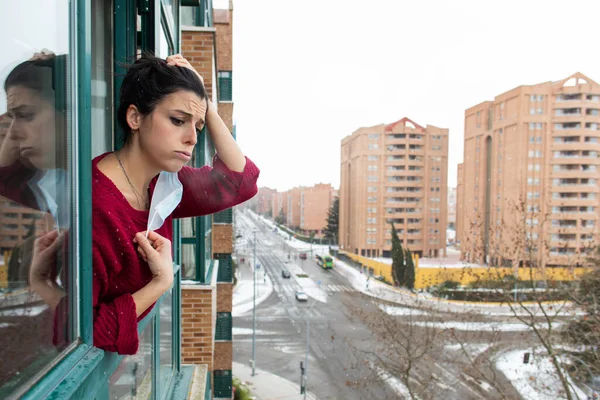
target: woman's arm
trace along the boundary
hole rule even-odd
[[[243,172],[246,162],[244,155],[234,139],[231,133],[219,115],[214,105],[208,98],[207,101],[206,124],[217,153],[219,157],[230,170],[236,172]],[[202,77],[181,54],[176,54],[167,58],[167,62],[171,65],[187,68],[193,71],[204,85],[204,81]]]
[[[206,116],[206,124],[211,138],[219,157],[230,170],[236,172],[243,172],[246,162],[244,155],[225,124],[222,120],[216,109],[209,100],[209,104]]]

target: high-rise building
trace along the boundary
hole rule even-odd
[[[300,214],[300,227],[301,231],[308,234],[313,233],[316,237],[320,237],[326,227],[327,215],[333,201],[333,189],[331,184],[325,184],[321,183],[310,187],[305,187],[301,188]]]
[[[558,81],[521,86],[496,96],[494,100],[481,103],[465,111],[464,159],[458,170],[458,209],[457,232],[464,258],[474,261],[486,262],[496,265],[516,265],[533,260],[547,266],[575,265],[584,262],[586,250],[596,241],[598,232],[599,190],[600,85],[579,73]]]
[[[331,184],[326,184],[320,183],[310,187],[295,187],[285,192],[275,192],[272,196],[272,207],[273,219],[283,214],[284,224],[288,227],[306,235],[314,234],[317,238],[322,236],[327,224],[327,215],[337,191],[332,188]]]
[[[457,187],[448,187],[448,215],[447,220],[448,224],[448,228],[455,229],[456,219],[456,215],[457,193]]]
[[[369,257],[389,257],[391,249],[391,223],[393,223],[404,246],[420,256],[445,256],[447,217],[447,191],[448,129],[428,125],[424,127],[404,117],[397,122],[359,129],[341,141],[341,166],[339,238],[340,249]]]

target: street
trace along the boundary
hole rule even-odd
[[[256,367],[270,372],[299,385],[301,381],[300,362],[305,360],[306,342],[306,322],[310,319],[308,390],[320,399],[391,399],[408,396],[395,378],[377,379],[386,373],[372,366],[380,354],[374,355],[379,344],[373,328],[361,315],[377,315],[377,307],[387,303],[362,293],[353,286],[339,268],[324,270],[318,266],[309,253],[307,260],[297,258],[299,252],[288,244],[268,227],[248,214],[237,213],[237,230],[242,236],[236,248],[238,260],[245,257],[245,263],[238,265],[238,279],[246,283],[252,280],[253,248],[253,232],[256,232],[257,281],[261,283],[257,298],[265,294],[268,286],[264,279],[264,271],[272,283],[272,293],[256,306]],[[519,398],[512,386],[486,357],[492,350],[509,349],[532,336],[529,332],[486,330],[456,331],[452,329],[437,329],[437,339],[442,338],[438,349],[415,360],[410,379],[412,389],[421,392],[423,398],[464,399]],[[441,302],[439,309],[428,308],[426,312],[419,309],[419,303],[413,299],[401,306],[413,314],[387,317],[418,340],[432,333],[430,325],[421,325],[421,320],[463,321],[466,314],[447,312]],[[234,317],[234,362],[249,365],[252,358],[252,309]],[[507,323],[510,318],[469,313],[469,323],[490,326]],[[283,278],[281,272],[284,268],[307,274],[306,278]],[[295,291],[304,287],[311,296],[307,302],[299,302],[295,297]],[[483,375],[468,369],[475,364],[488,365]],[[312,281],[315,285],[300,283],[300,279]],[[493,376],[493,381],[486,382],[486,375]],[[399,305],[389,302],[388,306],[392,308]],[[474,358],[467,357],[465,351]]]

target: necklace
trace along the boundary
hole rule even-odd
[[[141,207],[141,203],[143,202],[143,197],[136,189],[129,177],[122,163],[118,152],[114,152],[120,167],[122,170],[131,188],[134,192],[138,206],[139,207]],[[147,197],[144,205],[145,209],[149,209],[150,206],[148,202],[148,198]]]

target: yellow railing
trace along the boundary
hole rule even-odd
[[[413,256],[416,271],[415,284],[415,289],[421,289],[440,284],[446,281],[454,281],[464,285],[479,281],[499,279],[514,274],[513,268],[481,267],[448,268],[443,266],[430,268],[418,268],[419,260],[418,256]],[[547,280],[566,281],[576,280],[590,270],[586,268],[578,268],[557,267],[553,268],[545,268],[541,269],[535,268],[519,268],[518,273],[519,279],[541,281]],[[339,253],[360,264],[372,271],[374,275],[378,275],[384,277],[387,282],[392,283],[391,265],[358,255],[351,253],[340,251]]]

